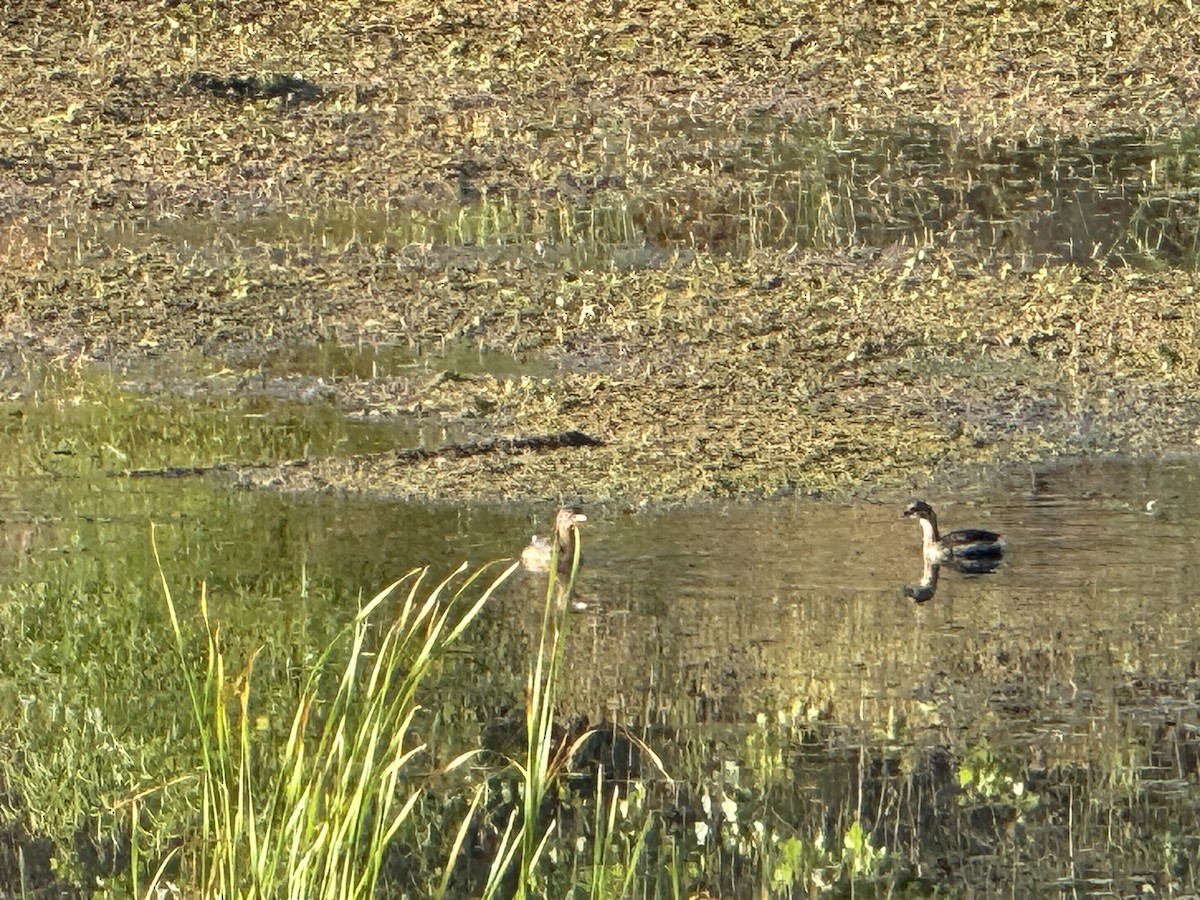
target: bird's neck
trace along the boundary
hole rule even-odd
[[[939,540],[939,534],[936,522],[936,519],[923,517],[919,519],[922,532],[924,548],[928,549],[936,545]]]
[[[561,558],[572,559],[574,555],[574,539],[573,528],[568,527],[565,531],[559,531],[557,538],[558,551]]]

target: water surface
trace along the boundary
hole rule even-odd
[[[1011,552],[994,574],[975,576],[943,571],[935,597],[916,605],[901,590],[921,576],[917,527],[898,518],[901,503],[843,505],[787,501],[632,515],[594,510],[586,532],[588,560],[581,588],[595,608],[572,618],[563,708],[596,721],[635,723],[650,729],[674,774],[721,765],[716,783],[725,796],[762,797],[756,813],[842,834],[852,821],[868,821],[875,839],[924,873],[986,895],[1104,886],[1124,893],[1146,882],[1142,855],[1153,854],[1188,880],[1196,844],[1200,724],[1194,664],[1200,649],[1193,548],[1200,533],[1200,495],[1195,462],[1134,463],[1115,460],[1017,471],[962,498],[926,491],[948,527],[986,527],[1006,534]],[[505,661],[513,641],[514,614],[495,624],[482,645]],[[752,749],[786,735],[770,766]],[[486,552],[501,539],[468,531],[462,537]],[[1128,822],[1126,837],[1113,837],[1113,819]]]
[[[590,608],[569,618],[560,708],[563,719],[622,725],[644,736],[678,784],[736,799],[761,819],[786,821],[796,834],[824,834],[834,847],[855,821],[909,871],[950,884],[1006,885],[1017,893],[1102,879],[1124,892],[1144,877],[1141,855],[1190,852],[1200,831],[1196,778],[1200,757],[1198,574],[1193,552],[1200,534],[1200,465],[1190,459],[1137,462],[1116,460],[1013,469],[962,493],[924,487],[945,528],[982,527],[1005,533],[1011,551],[995,572],[978,576],[943,570],[933,597],[915,604],[903,591],[922,577],[918,528],[898,515],[908,497],[842,504],[803,498],[640,512],[589,506],[580,592]],[[237,490],[221,477],[184,479],[111,477],[110,451],[57,442],[46,457],[8,456],[23,473],[0,498],[4,646],[0,681],[16,748],[37,766],[12,777],[48,834],[136,785],[124,769],[86,777],[70,741],[118,745],[147,772],[170,768],[185,707],[148,540],[152,522],[168,579],[181,601],[193,607],[202,583],[233,652],[260,647],[264,695],[276,696],[375,590],[414,567],[428,565],[438,578],[465,560],[475,565],[517,554],[532,531],[545,531],[556,504],[458,507]],[[437,745],[456,749],[483,739],[522,706],[543,584],[518,574],[494,600],[444,673]],[[660,799],[686,817],[704,815],[674,787],[659,781]],[[1113,817],[1130,822],[1128,837],[1113,837]],[[54,785],[83,785],[67,799]],[[1073,847],[1102,848],[1084,860]]]
[[[100,254],[168,239],[201,258],[223,259],[231,247],[274,247],[282,259],[292,245],[315,241],[324,246],[381,246],[400,254],[441,257],[448,250],[463,260],[561,267],[646,268],[693,250],[743,256],[763,247],[823,252],[937,245],[1004,261],[1019,270],[1066,263],[1196,268],[1200,236],[1197,232],[1197,145],[1194,131],[1164,137],[1147,132],[1112,132],[1084,141],[1069,137],[1038,142],[981,140],[949,128],[914,121],[886,130],[867,128],[848,133],[766,116],[732,129],[680,115],[630,134],[617,122],[602,165],[606,173],[587,184],[536,199],[510,192],[462,191],[459,204],[440,209],[348,206],[322,209],[300,217],[274,213],[216,221],[118,221],[89,236]]]

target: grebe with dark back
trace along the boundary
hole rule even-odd
[[[998,560],[1004,553],[1007,543],[1000,534],[980,529],[968,529],[956,530],[943,535],[939,533],[936,514],[930,505],[922,500],[912,500],[902,513],[902,517],[918,519],[922,532],[924,558],[933,563],[949,562],[955,560]]]

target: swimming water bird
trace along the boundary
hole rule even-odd
[[[521,555],[522,566],[529,572],[542,573],[549,571],[554,550],[557,549],[557,574],[560,579],[569,579],[574,562],[576,537],[575,530],[578,524],[587,521],[587,517],[576,508],[562,507],[556,515],[554,534],[549,537],[533,536],[529,545],[525,547]]]
[[[902,513],[902,517],[918,519],[922,530],[924,558],[932,563],[977,560],[995,562],[1003,555],[1006,545],[1002,536],[993,532],[977,529],[957,530],[944,535],[939,534],[936,515],[928,503],[919,499],[911,502]]]

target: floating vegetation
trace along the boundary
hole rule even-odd
[[[8,305],[0,345],[73,365],[176,358],[184,350],[249,371],[261,363],[277,397],[321,398],[337,416],[398,427],[339,445],[381,454],[348,466],[337,451],[313,470],[245,473],[244,484],[443,498],[553,497],[565,483],[625,503],[805,493],[841,494],[1077,451],[1159,452],[1194,446],[1200,425],[1191,307],[1196,259],[1196,140],[1178,14],[1162,6],[1118,4],[933,18],[921,4],[880,15],[738,13],[713,5],[560,15],[536,4],[508,15],[471,3],[454,12],[380,8],[354,12],[336,2],[286,21],[268,10],[240,18],[218,4],[136,15],[111,5],[43,12],[16,27],[16,75],[46,88],[34,102],[18,89],[0,99],[0,121],[12,122],[0,161],[19,175],[3,226],[1,286]],[[606,451],[389,471],[386,449],[438,447],[575,430],[603,439]],[[527,365],[425,376],[393,365],[401,353],[439,353],[452,346]],[[314,376],[299,347],[366,348],[335,377]]]

